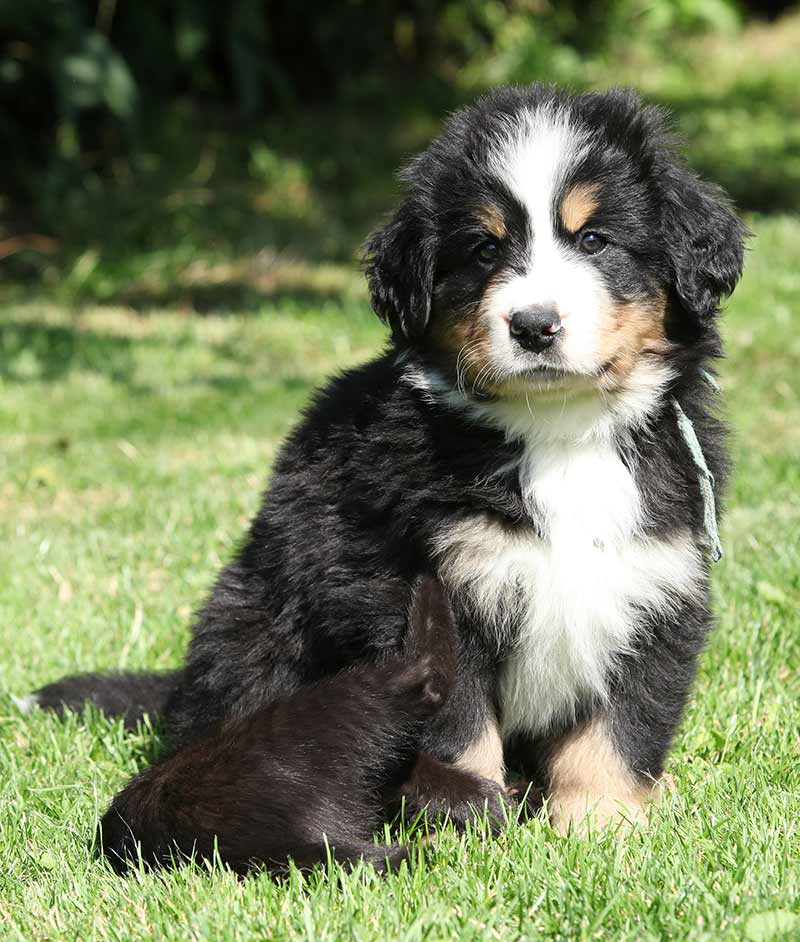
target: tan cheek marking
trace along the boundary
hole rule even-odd
[[[610,388],[614,387],[630,373],[636,365],[642,353],[667,353],[670,347],[665,334],[666,300],[660,295],[648,302],[633,302],[610,307],[600,331],[598,353],[599,361],[607,366],[603,384]]]
[[[487,722],[480,734],[458,759],[455,764],[458,768],[481,776],[497,783],[502,787],[505,783],[505,770],[503,760],[503,747],[496,718],[492,717]]]
[[[599,206],[598,193],[598,184],[581,183],[574,187],[566,194],[561,203],[560,210],[561,221],[568,232],[575,233],[583,227],[597,210]]]
[[[491,341],[487,309],[494,286],[490,281],[480,302],[463,311],[437,312],[433,319],[430,334],[432,346],[450,359],[450,364],[456,371],[460,385],[477,388],[487,392],[487,382],[492,376]]]
[[[563,834],[571,827],[603,827],[613,824],[630,824],[646,821],[648,805],[660,797],[660,785],[639,782],[617,751],[602,720],[595,720],[564,736],[554,747],[549,764],[549,811],[553,825]]]
[[[470,312],[458,319],[454,316],[441,318],[438,324],[434,323],[430,335],[433,346],[446,355],[458,375],[459,384],[473,384],[489,363],[490,347],[488,333],[480,322],[480,311]]]

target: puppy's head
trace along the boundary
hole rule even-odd
[[[421,349],[472,390],[499,396],[589,385],[611,390],[622,383],[641,359],[665,357],[714,330],[713,319],[722,298],[733,290],[742,270],[744,229],[720,190],[699,180],[675,152],[662,114],[627,91],[571,96],[540,85],[517,89],[502,89],[452,117],[439,138],[404,171],[409,193],[389,223],[371,237],[367,247],[367,273],[375,312],[390,324],[396,341]]]

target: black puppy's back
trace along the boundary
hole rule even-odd
[[[377,847],[370,838],[383,819],[386,806],[408,776],[417,753],[424,722],[444,704],[453,683],[457,642],[452,612],[439,583],[427,578],[416,588],[403,653],[380,665],[359,665],[245,717],[228,721],[214,734],[200,739],[135,778],[115,799],[101,822],[101,845],[110,862],[120,871],[139,856],[149,865],[163,864],[183,855],[210,859],[215,851],[235,871],[242,873],[257,865],[282,871],[291,859],[303,868],[325,860],[329,851],[342,863],[365,859],[381,869],[387,864],[396,864],[406,856],[402,847]]]

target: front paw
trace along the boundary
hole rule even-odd
[[[651,810],[663,799],[666,793],[675,793],[676,789],[673,776],[665,775],[657,781],[638,785],[615,794],[606,793],[600,794],[585,790],[559,790],[550,795],[547,802],[548,814],[551,825],[563,835],[571,831],[584,834],[610,828],[621,832],[636,826],[647,825]]]
[[[506,822],[508,804],[504,791],[497,783],[440,761],[427,754],[420,754],[410,777],[400,788],[398,797],[404,807],[406,820],[414,820],[423,813],[430,823],[441,824],[450,821],[460,830],[464,830],[468,823],[474,823],[486,818],[493,833],[498,833]]]
[[[572,832],[585,835],[589,833],[610,829],[622,831],[647,823],[650,809],[654,796],[649,790],[643,790],[618,796],[573,792],[555,794],[550,797],[547,804],[550,823],[562,836]]]

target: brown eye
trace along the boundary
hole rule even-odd
[[[589,231],[582,234],[579,239],[578,244],[579,248],[586,254],[593,255],[600,253],[606,247],[607,243],[605,239],[597,233]]]
[[[475,256],[480,263],[484,265],[492,265],[495,261],[499,252],[499,246],[497,242],[493,240],[488,240],[479,244],[475,250]]]

